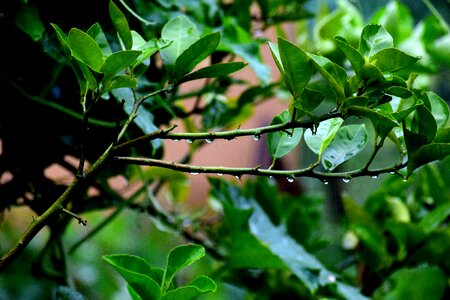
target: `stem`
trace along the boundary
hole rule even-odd
[[[221,175],[225,174],[240,177],[244,175],[250,175],[270,177],[310,177],[322,180],[339,178],[344,179],[366,176],[377,176],[380,174],[394,172],[403,168],[407,165],[403,163],[394,166],[380,169],[368,170],[363,169],[346,172],[331,173],[325,172],[314,171],[315,165],[303,169],[283,170],[262,169],[258,166],[254,168],[242,167],[244,168],[234,168],[219,166],[198,166],[173,162],[174,161],[168,161],[149,158],[125,157],[115,156],[114,160],[130,164],[153,166],[165,168],[181,172],[196,174],[214,174]]]

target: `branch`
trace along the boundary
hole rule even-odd
[[[82,226],[87,226],[87,220],[81,218],[81,217],[74,213],[68,210],[63,207],[61,207],[61,211],[78,220],[79,224],[84,225]]]
[[[262,169],[258,166],[253,168],[232,168],[220,166],[199,166],[177,163],[172,161],[168,161],[149,158],[126,157],[116,156],[114,159],[121,162],[132,164],[159,167],[192,174],[215,174],[220,176],[225,174],[234,176],[238,178],[242,177],[244,175],[250,175],[270,177],[284,177],[290,182],[299,177],[312,177],[326,182],[330,179],[342,179],[346,181],[356,177],[370,176],[375,177],[387,173],[396,173],[401,169],[405,167],[406,163],[401,163],[391,167],[370,170],[362,169],[346,172],[329,173],[325,172],[314,171],[315,165],[302,169],[284,170]]]

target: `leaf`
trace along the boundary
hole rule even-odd
[[[107,255],[102,257],[105,261],[115,269],[126,281],[136,293],[144,299],[159,299],[161,295],[161,289],[157,282],[147,274],[152,274],[152,269],[145,260],[137,256],[122,254],[115,254],[113,255]]]
[[[450,155],[450,143],[434,143],[426,145],[419,148],[416,151],[409,153],[408,166],[407,165],[408,174],[411,174],[413,171],[421,166],[436,160],[440,160]]]
[[[123,50],[114,53],[107,57],[104,63],[101,67],[100,72],[103,72],[104,74],[103,82],[105,83],[120,72],[132,64],[137,58],[141,53],[141,51],[131,50]]]
[[[68,35],[68,44],[71,50],[72,56],[84,63],[95,71],[100,72],[100,69],[104,62],[103,54],[99,46],[95,40],[90,36],[82,31],[76,28],[72,28]]]
[[[409,55],[402,51],[398,49],[392,48],[386,48],[388,49],[383,49],[378,52],[371,57],[369,61],[375,65],[383,72],[395,72],[402,69],[412,66],[420,58]]]
[[[310,150],[319,156],[319,160],[323,153],[331,143],[343,122],[344,120],[341,118],[333,118],[320,122],[314,135],[310,128],[306,130],[304,136],[305,141]]]
[[[272,132],[268,134],[267,139],[268,148],[270,155],[274,158],[280,158],[292,151],[299,143],[303,132],[302,128],[295,128],[289,133],[282,131]],[[271,123],[271,125],[283,124],[291,122],[292,117],[288,111],[283,111],[282,113],[274,117]]]
[[[338,107],[341,102],[345,100],[345,91],[347,83],[347,73],[344,69],[327,58],[322,56],[310,54],[315,67],[328,82],[332,90],[336,96]]]
[[[414,20],[411,13],[406,5],[400,2],[396,1],[390,1],[386,6],[382,6],[374,15],[372,19],[373,24],[381,24],[392,37],[396,45],[403,41],[411,37],[413,33]],[[402,24],[402,26],[398,26],[398,24]]]
[[[220,40],[220,32],[214,32],[203,37],[198,40],[191,45],[184,51],[181,54],[176,60],[174,68],[172,82],[176,81],[184,75],[188,73],[194,69],[197,64],[198,64],[214,52],[218,45]]]
[[[67,286],[60,286],[52,288],[52,300],[85,300],[86,298],[79,292]]]
[[[174,277],[179,271],[188,266],[205,255],[205,250],[202,246],[193,244],[184,245],[178,246],[171,250],[167,258],[166,268],[164,274],[163,279],[162,290],[166,292]]]
[[[358,50],[353,47],[343,38],[338,36],[334,38],[337,43],[338,48],[342,51],[351,64],[358,78],[362,78],[362,74],[361,71],[365,63],[365,61],[364,57]]]
[[[367,57],[370,58],[375,54],[384,49],[389,48],[393,48],[394,46],[393,40],[389,33],[380,25],[371,24],[366,26],[365,26],[361,34],[359,49],[362,54]]]
[[[399,126],[396,120],[389,114],[385,112],[381,111],[376,111],[365,107],[353,106],[348,108],[347,112],[349,115],[353,115],[361,117],[366,117],[370,119],[376,131],[378,136],[384,139],[394,127]]]
[[[364,124],[357,124],[353,125],[350,125],[339,128],[338,132],[331,143],[322,154],[322,164],[326,170],[332,171],[338,166],[354,157],[366,147],[368,140],[368,134]]]
[[[413,120],[413,131],[426,136],[429,144],[434,139],[437,131],[437,124],[435,119],[430,110],[424,105],[419,105],[416,110]]]
[[[450,115],[449,107],[448,105],[441,97],[434,93],[430,91],[429,90],[426,94],[430,103],[431,107],[431,112],[437,124],[437,129],[438,131],[442,129],[447,125]]]
[[[104,56],[108,56],[112,54],[112,51],[105,35],[99,23],[96,23],[90,27],[87,31],[86,33],[94,39],[99,46]]]
[[[125,16],[115,4],[112,0],[110,0],[109,5],[109,11],[112,22],[114,26],[117,31],[120,38],[124,45],[126,50],[130,50],[132,48],[133,42],[132,35],[129,27],[128,22]]]
[[[45,28],[41,20],[40,20],[38,12],[34,5],[28,4],[23,4],[23,2],[20,6],[15,17],[15,22],[18,27],[32,38],[36,42],[42,39],[42,37],[45,31]]]
[[[161,39],[172,41],[171,45],[160,50],[161,57],[168,72],[172,76],[175,66],[177,58],[190,46],[199,39],[199,33],[197,27],[185,16],[181,15],[171,20],[165,24],[162,30],[161,35]]]
[[[243,68],[248,65],[243,62],[231,62],[229,63],[220,63],[205,67],[184,76],[177,81],[178,84],[189,81],[205,78],[218,78],[233,73]]]
[[[422,265],[411,268],[403,268],[399,269],[389,276],[375,292],[373,297],[376,299],[421,299],[438,300],[443,299],[445,290],[447,285],[447,278],[444,272],[437,266]]]
[[[296,117],[298,119],[306,114],[306,115],[310,113],[315,109],[322,103],[326,96],[322,92],[305,88],[300,96],[294,99],[293,98],[292,106],[298,109]]]
[[[114,89],[125,88],[129,88],[133,89],[137,87],[138,83],[137,79],[135,77],[128,75],[118,75],[109,80],[105,84],[102,90],[103,94],[108,92]]]
[[[435,208],[429,213],[421,220],[420,221],[419,226],[423,229],[426,234],[429,234],[436,229],[447,219],[450,214],[450,203],[445,203]]]
[[[232,51],[237,55],[244,59],[244,61],[248,62],[251,67],[256,75],[263,85],[267,85],[270,84],[270,68],[266,65],[264,63],[261,57],[259,49],[260,49],[259,44],[255,42],[249,42],[251,43],[239,44],[238,43],[231,45]]]
[[[450,47],[450,33],[447,33],[447,34],[440,37],[431,43],[426,44],[428,52],[432,56],[434,60],[447,66],[448,68],[450,65],[450,59],[448,54]]]
[[[200,276],[196,278],[191,282],[187,285],[167,292],[160,300],[181,300],[179,299],[187,300],[192,299],[202,294],[216,291],[217,287],[216,283],[210,278],[206,276]]]
[[[274,43],[268,42],[269,47],[274,61],[279,70],[281,75],[284,77],[284,67],[283,67],[279,51],[279,48],[278,44]]]
[[[302,93],[307,84],[311,78],[312,72],[312,64],[310,59],[308,55],[302,49],[295,45],[282,38],[278,38],[278,48],[280,57],[283,67],[284,72],[283,74],[283,78],[286,84],[294,99],[299,97]]]
[[[404,87],[398,86],[393,86],[386,89],[386,94],[394,96],[401,98],[405,98],[403,99],[409,98],[413,96],[413,93],[408,89]]]

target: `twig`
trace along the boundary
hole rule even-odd
[[[78,220],[80,222],[78,223],[84,226],[87,226],[87,220],[81,218],[81,217],[74,213],[68,210],[63,207],[61,207],[61,211],[65,213]]]

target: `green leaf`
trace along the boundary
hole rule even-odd
[[[90,27],[87,31],[86,33],[94,39],[97,43],[102,51],[102,52],[104,56],[108,56],[112,54],[112,51],[105,35],[99,23],[96,23]]]
[[[361,117],[366,117],[370,119],[376,131],[378,136],[384,139],[394,127],[399,126],[397,122],[391,115],[386,112],[380,111],[376,111],[365,107],[353,106],[349,107],[347,111],[349,115],[353,115]]]
[[[398,86],[392,86],[386,89],[386,94],[394,96],[401,98],[405,98],[403,99],[409,98],[413,96],[413,93],[408,89],[404,87]]]
[[[295,99],[299,97],[302,93],[307,84],[311,78],[312,72],[312,67],[311,60],[307,53],[305,52],[299,47],[293,44],[282,38],[278,38],[278,48],[281,61],[283,66],[284,74],[283,78],[289,90]]]
[[[122,50],[112,54],[106,58],[104,63],[101,67],[100,72],[104,73],[103,83],[105,83],[120,72],[132,64],[137,58],[141,53],[140,51],[130,50]]]
[[[447,124],[450,116],[450,112],[448,104],[440,97],[436,94],[430,91],[429,90],[426,94],[430,103],[431,107],[431,112],[437,124],[437,129],[438,131],[444,128]]]
[[[67,286],[60,286],[52,288],[52,300],[85,300],[86,298],[79,292]]]
[[[447,219],[450,214],[450,203],[445,203],[435,208],[422,219],[419,224],[426,234],[429,234],[436,229]]]
[[[163,280],[162,290],[166,292],[176,274],[181,270],[201,258],[205,255],[205,250],[202,246],[193,244],[184,245],[178,246],[171,250],[167,258],[166,268],[164,273]]]
[[[362,74],[361,72],[363,65],[364,67],[365,61],[364,56],[356,49],[349,44],[344,38],[340,37],[335,37],[335,40],[337,43],[338,48],[342,51],[351,64],[358,78],[362,78]]]
[[[119,75],[114,77],[107,81],[102,89],[102,94],[106,93],[114,89],[123,88],[129,88],[133,89],[137,87],[138,83],[137,79],[135,77],[128,75]]]
[[[331,171],[341,164],[349,160],[355,156],[363,150],[367,144],[368,140],[368,134],[364,124],[356,124],[354,125],[350,125],[339,128],[338,132],[331,143],[326,149],[323,153],[322,158],[322,164],[324,168]]]
[[[412,66],[420,58],[411,56],[400,50],[395,48],[386,48],[388,49],[383,49],[378,52],[371,57],[369,61],[375,65],[383,72],[395,72],[402,69]]]
[[[125,16],[115,4],[112,0],[109,3],[109,11],[112,22],[114,26],[117,31],[120,38],[124,45],[126,50],[128,50],[132,48],[133,42],[132,35],[129,27],[128,22]]]
[[[34,5],[28,4],[21,4],[19,9],[15,17],[15,22],[18,27],[32,38],[36,42],[42,39],[42,37],[45,31],[45,28],[41,20],[40,20],[38,12]]]
[[[374,15],[372,18],[372,23],[382,25],[386,30],[392,37],[395,44],[398,44],[403,41],[411,37],[413,33],[414,20],[411,13],[406,5],[400,2],[396,1],[390,1],[386,6],[382,6]],[[403,26],[399,26],[400,23]]]
[[[161,38],[172,42],[169,46],[164,48],[160,50],[161,57],[168,72],[172,76],[175,66],[177,58],[190,46],[194,43],[199,39],[199,33],[197,27],[185,16],[181,15],[171,20],[165,24],[162,30],[161,34]]]
[[[189,81],[205,78],[218,78],[222,76],[226,76],[243,68],[248,65],[243,62],[231,62],[229,63],[220,63],[205,67],[186,75],[177,81],[178,84]]]
[[[390,275],[374,293],[374,299],[399,299],[419,299],[438,300],[443,299],[445,290],[447,285],[447,278],[444,272],[439,267],[435,266],[422,265],[412,268],[401,268]]]
[[[206,276],[199,276],[193,281],[187,285],[167,292],[160,300],[177,300],[184,299],[189,300],[194,298],[202,294],[212,292],[216,292],[217,286],[214,281],[210,278]]]
[[[438,38],[432,43],[427,44],[427,49],[429,53],[433,58],[435,60],[439,62],[440,63],[445,64],[448,68],[450,65],[450,58],[448,54],[450,47],[450,33],[447,33],[447,34]]]
[[[338,107],[345,99],[345,93],[347,82],[347,73],[344,69],[327,58],[319,55],[310,54],[315,67],[328,82],[333,92],[336,95]]]
[[[84,63],[95,71],[100,72],[101,67],[104,62],[103,53],[96,41],[90,36],[86,33],[76,28],[72,28],[68,35],[68,44],[71,50],[72,56]]]
[[[424,105],[419,105],[416,110],[413,121],[412,127],[414,132],[425,135],[427,138],[429,144],[435,137],[437,130],[437,124],[435,119],[430,110]]]
[[[300,96],[301,97],[294,98],[292,104],[293,107],[297,108],[297,112],[296,119],[298,119],[303,116],[309,114],[321,104],[325,98],[325,96],[322,92],[305,88]]]
[[[156,281],[151,278],[152,269],[145,260],[137,256],[121,254],[116,254],[114,255],[107,255],[102,257],[105,261],[115,269],[126,281],[135,292],[144,299],[160,299],[161,293],[160,287]]]
[[[292,151],[300,142],[303,131],[301,128],[296,128],[288,133],[283,131],[279,132],[272,132],[268,134],[267,139],[268,148],[270,155],[274,158],[280,158]],[[292,117],[288,111],[283,111],[282,113],[274,117],[270,125],[284,124],[292,121]]]
[[[279,45],[275,43],[268,42],[269,48],[270,48],[273,59],[281,74],[283,78],[284,76],[284,68],[281,59],[279,51]]]
[[[214,32],[203,37],[198,40],[191,45],[184,51],[181,54],[176,60],[174,68],[172,81],[176,81],[184,75],[188,73],[194,69],[196,65],[203,61],[207,57],[212,54],[217,47],[220,41],[220,32]]]
[[[380,25],[371,24],[366,26],[365,26],[361,34],[359,49],[362,54],[367,57],[370,58],[375,54],[381,50],[389,48],[393,48],[394,46],[393,40],[389,33]]]
[[[408,166],[407,165],[408,174],[411,174],[413,171],[421,166],[436,160],[440,160],[450,155],[450,143],[431,143],[433,144],[428,144],[421,147],[412,153],[408,150],[409,153]]]
[[[310,150],[319,156],[319,160],[324,152],[330,144],[338,131],[344,120],[341,118],[333,118],[320,122],[315,132],[311,131],[311,129],[306,129],[304,136],[305,141]]]

